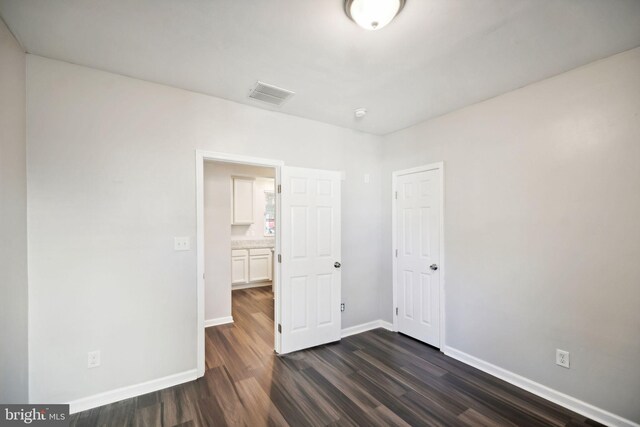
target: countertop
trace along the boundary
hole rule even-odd
[[[274,248],[275,244],[275,239],[271,238],[263,238],[265,239],[242,240],[231,240],[231,249],[246,249],[269,248]]]

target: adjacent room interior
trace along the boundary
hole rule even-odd
[[[236,351],[236,357],[243,358],[256,353],[256,349],[239,351],[239,342],[245,346],[252,345],[266,347],[272,354],[275,348],[274,333],[274,257],[276,234],[276,200],[275,169],[235,163],[205,160],[203,174],[205,287],[204,291],[205,319],[205,348],[206,370],[215,367],[223,351]],[[228,331],[226,338],[236,340],[229,346],[214,345],[224,339],[216,335],[223,334]],[[232,328],[217,327],[225,324],[233,324]]]
[[[0,425],[12,403],[27,411],[59,403],[73,426],[363,425],[640,426],[640,0],[361,0],[307,1],[138,0],[0,0]]]

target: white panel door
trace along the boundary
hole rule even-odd
[[[441,175],[441,169],[436,169],[398,176],[396,183],[397,198],[396,211],[397,265],[396,271],[398,331],[436,347],[440,347],[440,251]]]
[[[340,190],[341,180],[339,172],[288,167],[283,167],[281,178],[281,250],[282,254],[281,305],[281,354],[340,340],[341,330],[341,283],[340,260],[341,241]]]

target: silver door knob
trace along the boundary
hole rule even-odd
[[[438,269],[438,265],[436,264],[432,264],[431,266],[430,264],[430,269],[435,271],[436,270]]]
[[[335,268],[338,269],[341,267],[341,263],[339,262],[335,262],[334,265]]]

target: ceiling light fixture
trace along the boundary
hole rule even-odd
[[[345,0],[345,12],[349,18],[353,20],[359,26],[367,30],[377,30],[382,28],[391,22],[397,14],[401,11],[405,4],[406,0]]]

